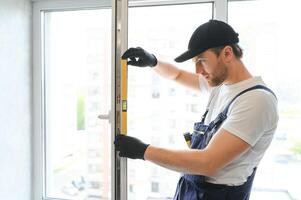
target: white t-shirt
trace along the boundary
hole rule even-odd
[[[271,142],[277,126],[278,118],[277,99],[269,92],[262,89],[256,89],[243,94],[232,103],[227,114],[228,117],[220,127],[228,131],[250,144],[251,148],[228,164],[215,175],[206,179],[207,182],[218,184],[235,185],[242,185],[252,173],[254,168],[258,165],[264,154]],[[265,85],[265,84],[260,77],[254,77],[235,84],[228,85],[224,84],[216,87],[208,87],[208,84],[204,78],[200,75],[200,84],[201,90],[210,92],[210,97],[211,101],[209,107],[209,111],[206,117],[205,124],[208,124],[215,119],[218,114],[223,111],[226,106],[239,92],[256,85]]]

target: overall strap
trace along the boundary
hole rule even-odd
[[[252,90],[258,89],[262,89],[267,91],[273,94],[275,96],[276,100],[277,98],[274,92],[270,89],[265,86],[261,85],[256,85],[254,86],[244,90],[235,96],[228,104],[225,108],[222,115],[227,115],[229,108],[234,101],[240,96],[245,93]]]
[[[262,89],[267,91],[273,94],[277,100],[276,96],[273,91],[266,87],[262,85],[256,85],[254,86],[244,90],[236,95],[227,105],[224,110],[220,113],[219,114],[214,120],[210,122],[208,126],[208,130],[212,130],[214,128],[218,127],[227,117],[227,115],[229,108],[234,101],[240,96],[243,94],[252,90],[258,89]]]

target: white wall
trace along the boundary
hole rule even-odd
[[[31,54],[31,4],[29,0],[0,0],[0,199],[11,200],[31,200],[31,170],[32,166],[31,147],[31,139],[32,135],[31,126],[31,96],[32,92],[31,81],[32,77]]]

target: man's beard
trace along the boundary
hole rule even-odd
[[[212,77],[211,79],[209,75],[208,84],[213,87],[220,85],[225,81],[228,76],[228,71],[226,66],[222,65],[221,65],[220,69],[216,73],[212,75]]]

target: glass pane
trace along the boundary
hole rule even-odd
[[[300,7],[300,1],[295,0],[277,1],[239,1],[229,3],[229,22],[240,35],[240,43],[244,51],[244,57],[243,61],[254,75],[261,75],[265,81],[277,95],[278,99],[280,117],[278,127],[271,146],[259,166],[255,180],[251,199],[271,199],[276,200],[301,199],[301,192],[299,182],[301,178],[301,135],[299,130],[299,126],[301,121],[301,95],[300,90],[301,86],[300,77],[301,70],[299,62],[301,39],[301,31],[299,19],[301,18]]]
[[[194,121],[199,120],[201,116],[201,112],[200,108],[204,109],[207,98],[201,98],[196,94],[170,81],[165,80],[158,76],[149,68],[137,68],[129,65],[128,74],[129,85],[128,94],[128,118],[129,134],[138,137],[144,141],[158,146],[181,149],[187,149],[182,133],[191,130]],[[140,46],[159,57],[172,62],[174,58],[186,50],[191,35],[196,28],[201,24],[212,18],[212,3],[205,3],[203,4],[162,6],[129,8],[129,47],[135,46]],[[176,188],[176,184],[179,178],[179,174],[156,166],[152,164],[140,161],[128,160],[128,200],[163,200],[172,198]],[[186,62],[182,65],[176,65],[187,70],[194,71],[194,66],[192,62]]]
[[[94,200],[99,199],[111,199],[111,165],[111,130],[109,121],[96,118],[100,114],[108,114],[111,104],[111,9],[106,9],[96,10],[45,12],[45,60],[46,122],[46,196],[53,198]]]

